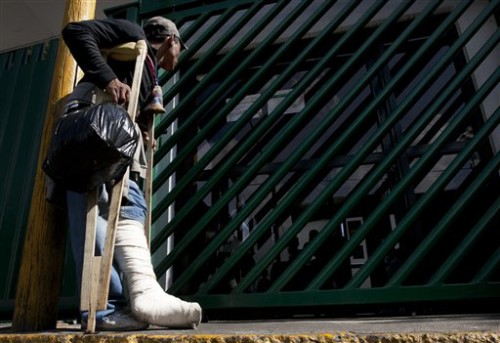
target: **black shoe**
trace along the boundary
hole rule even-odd
[[[96,331],[141,331],[147,329],[149,326],[149,324],[143,323],[134,318],[130,310],[119,310],[100,318],[96,318]],[[82,330],[87,331],[87,318],[83,318],[81,326]]]

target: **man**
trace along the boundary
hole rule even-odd
[[[152,100],[152,91],[157,82],[157,66],[170,71],[176,67],[182,49],[186,48],[174,23],[162,17],[154,17],[147,21],[143,28],[129,21],[118,19],[93,20],[69,23],[62,32],[64,40],[78,64],[84,72],[84,76],[68,99],[68,105],[75,102],[97,104],[108,101],[122,105],[128,102],[131,90],[134,62],[127,61],[105,60],[101,51],[128,42],[135,42],[143,39],[148,41],[148,54],[144,68],[139,99],[140,111],[136,120],[140,128],[148,119],[147,106]],[[140,139],[131,169],[131,176],[125,191],[117,227],[114,260],[125,277],[130,304],[123,308],[123,287],[117,270],[112,270],[108,310],[97,312],[96,330],[141,330],[151,324],[173,328],[191,328],[199,324],[201,319],[201,308],[199,304],[186,302],[166,293],[157,282],[152,266],[150,254],[143,228],[143,224],[147,210],[143,194],[137,184],[138,178],[144,177],[146,169],[142,139]],[[67,202],[73,253],[75,258],[78,280],[81,285],[86,214],[86,194],[67,191]],[[99,218],[97,228],[96,251],[102,252],[104,241],[109,197],[105,186],[101,186],[99,196]],[[86,313],[82,313],[82,328],[86,327]],[[72,111],[67,105],[65,112]]]

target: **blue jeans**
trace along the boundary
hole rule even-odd
[[[78,286],[80,291],[82,275],[84,251],[87,208],[87,194],[68,191],[66,195],[67,199],[68,216],[70,229],[70,235],[72,250],[75,262]],[[133,181],[129,179],[128,199],[122,202],[120,213],[120,219],[130,219],[143,223],[147,213],[147,208],[143,194],[138,185]],[[107,219],[109,207],[109,197],[105,187],[101,186],[99,190],[98,205],[99,212],[96,229],[96,244],[95,249],[97,255],[102,255],[103,251],[107,227]],[[125,304],[125,299],[118,266],[114,265],[111,272],[108,306],[108,310],[114,310],[120,303]],[[103,311],[99,315],[105,315],[113,311]]]

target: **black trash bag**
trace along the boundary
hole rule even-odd
[[[86,192],[108,181],[121,179],[132,160],[138,143],[138,135],[133,122],[124,108],[114,103],[103,103],[103,104],[80,107],[75,110],[66,111],[59,119],[54,132],[48,154],[42,167],[45,173],[58,185],[70,190],[81,193]]]

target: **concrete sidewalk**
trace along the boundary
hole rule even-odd
[[[165,343],[184,342],[196,343],[201,342],[234,343],[243,342],[248,343],[257,342],[261,343],[296,342],[392,342],[500,342],[500,313],[479,315],[417,316],[407,317],[313,319],[246,321],[213,321],[201,324],[197,330],[167,330],[155,327],[139,332],[102,332],[90,335],[81,332],[78,325],[59,323],[56,331],[24,334],[10,333],[7,325],[0,332],[0,343],[41,342],[65,343],[106,342],[150,343],[157,342]]]

